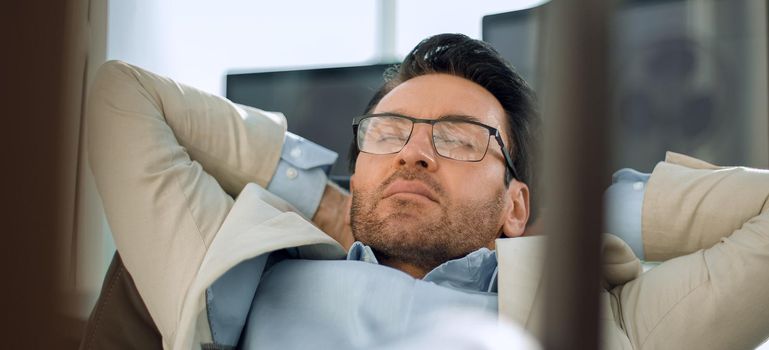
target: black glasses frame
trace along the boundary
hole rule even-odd
[[[431,143],[436,153],[440,156],[447,159],[458,160],[447,157],[440,154],[435,147],[433,133],[435,124],[441,122],[460,122],[472,124],[480,126],[488,130],[490,136],[494,137],[501,149],[506,165],[511,172],[513,179],[519,180],[517,172],[513,164],[512,159],[504,144],[499,130],[495,128],[482,123],[470,120],[432,119],[426,119],[416,118],[396,113],[376,113],[372,114],[367,114],[354,118],[352,122],[353,133],[356,147],[360,152],[369,153],[362,151],[359,145],[357,136],[360,123],[367,118],[376,117],[394,117],[406,119],[412,122],[412,126],[407,139],[402,147],[408,144],[413,133],[413,124],[422,123],[431,125]],[[476,161],[459,160],[457,161],[477,162],[483,159],[488,151],[488,142],[483,157]],[[400,152],[401,148],[397,151],[383,154],[392,154]]]

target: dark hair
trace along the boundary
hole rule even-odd
[[[531,194],[531,223],[535,215],[533,176],[534,161],[536,157],[536,144],[539,134],[539,120],[534,92],[505,59],[490,45],[482,41],[473,39],[461,34],[439,34],[423,40],[407,55],[402,63],[388,68],[384,74],[385,82],[369,102],[364,113],[370,113],[375,108],[382,98],[398,85],[410,79],[423,75],[441,73],[453,75],[467,79],[483,87],[497,99],[505,111],[508,121],[507,133],[513,140],[505,140],[520,181],[529,185]],[[350,148],[350,172],[354,173],[355,165],[359,151],[354,139]],[[505,178],[505,185],[509,185],[512,175],[508,168]]]

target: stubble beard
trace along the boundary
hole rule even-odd
[[[504,189],[497,191],[492,198],[483,201],[459,203],[453,203],[444,196],[441,187],[425,174],[418,172],[398,172],[389,178],[374,191],[368,192],[353,188],[351,212],[351,227],[354,238],[372,248],[377,256],[392,261],[398,261],[411,264],[428,271],[447,261],[462,257],[485,246],[500,235],[499,218],[502,213]],[[383,216],[379,211],[383,200],[382,195],[385,187],[395,179],[419,180],[429,186],[441,198],[439,214],[427,216],[423,210],[427,204],[409,200],[389,198],[391,212]]]

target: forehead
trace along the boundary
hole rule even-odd
[[[373,113],[395,112],[415,117],[427,119],[435,119],[447,115],[466,115],[475,117],[484,124],[503,130],[506,124],[504,110],[498,100],[483,87],[467,79],[447,74],[429,74],[410,79],[397,86],[382,98],[374,110]]]

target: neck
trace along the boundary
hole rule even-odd
[[[428,271],[426,268],[418,266],[414,264],[397,260],[391,259],[379,259],[380,264],[394,268],[399,270],[408,274],[416,279],[421,279],[426,275]]]

